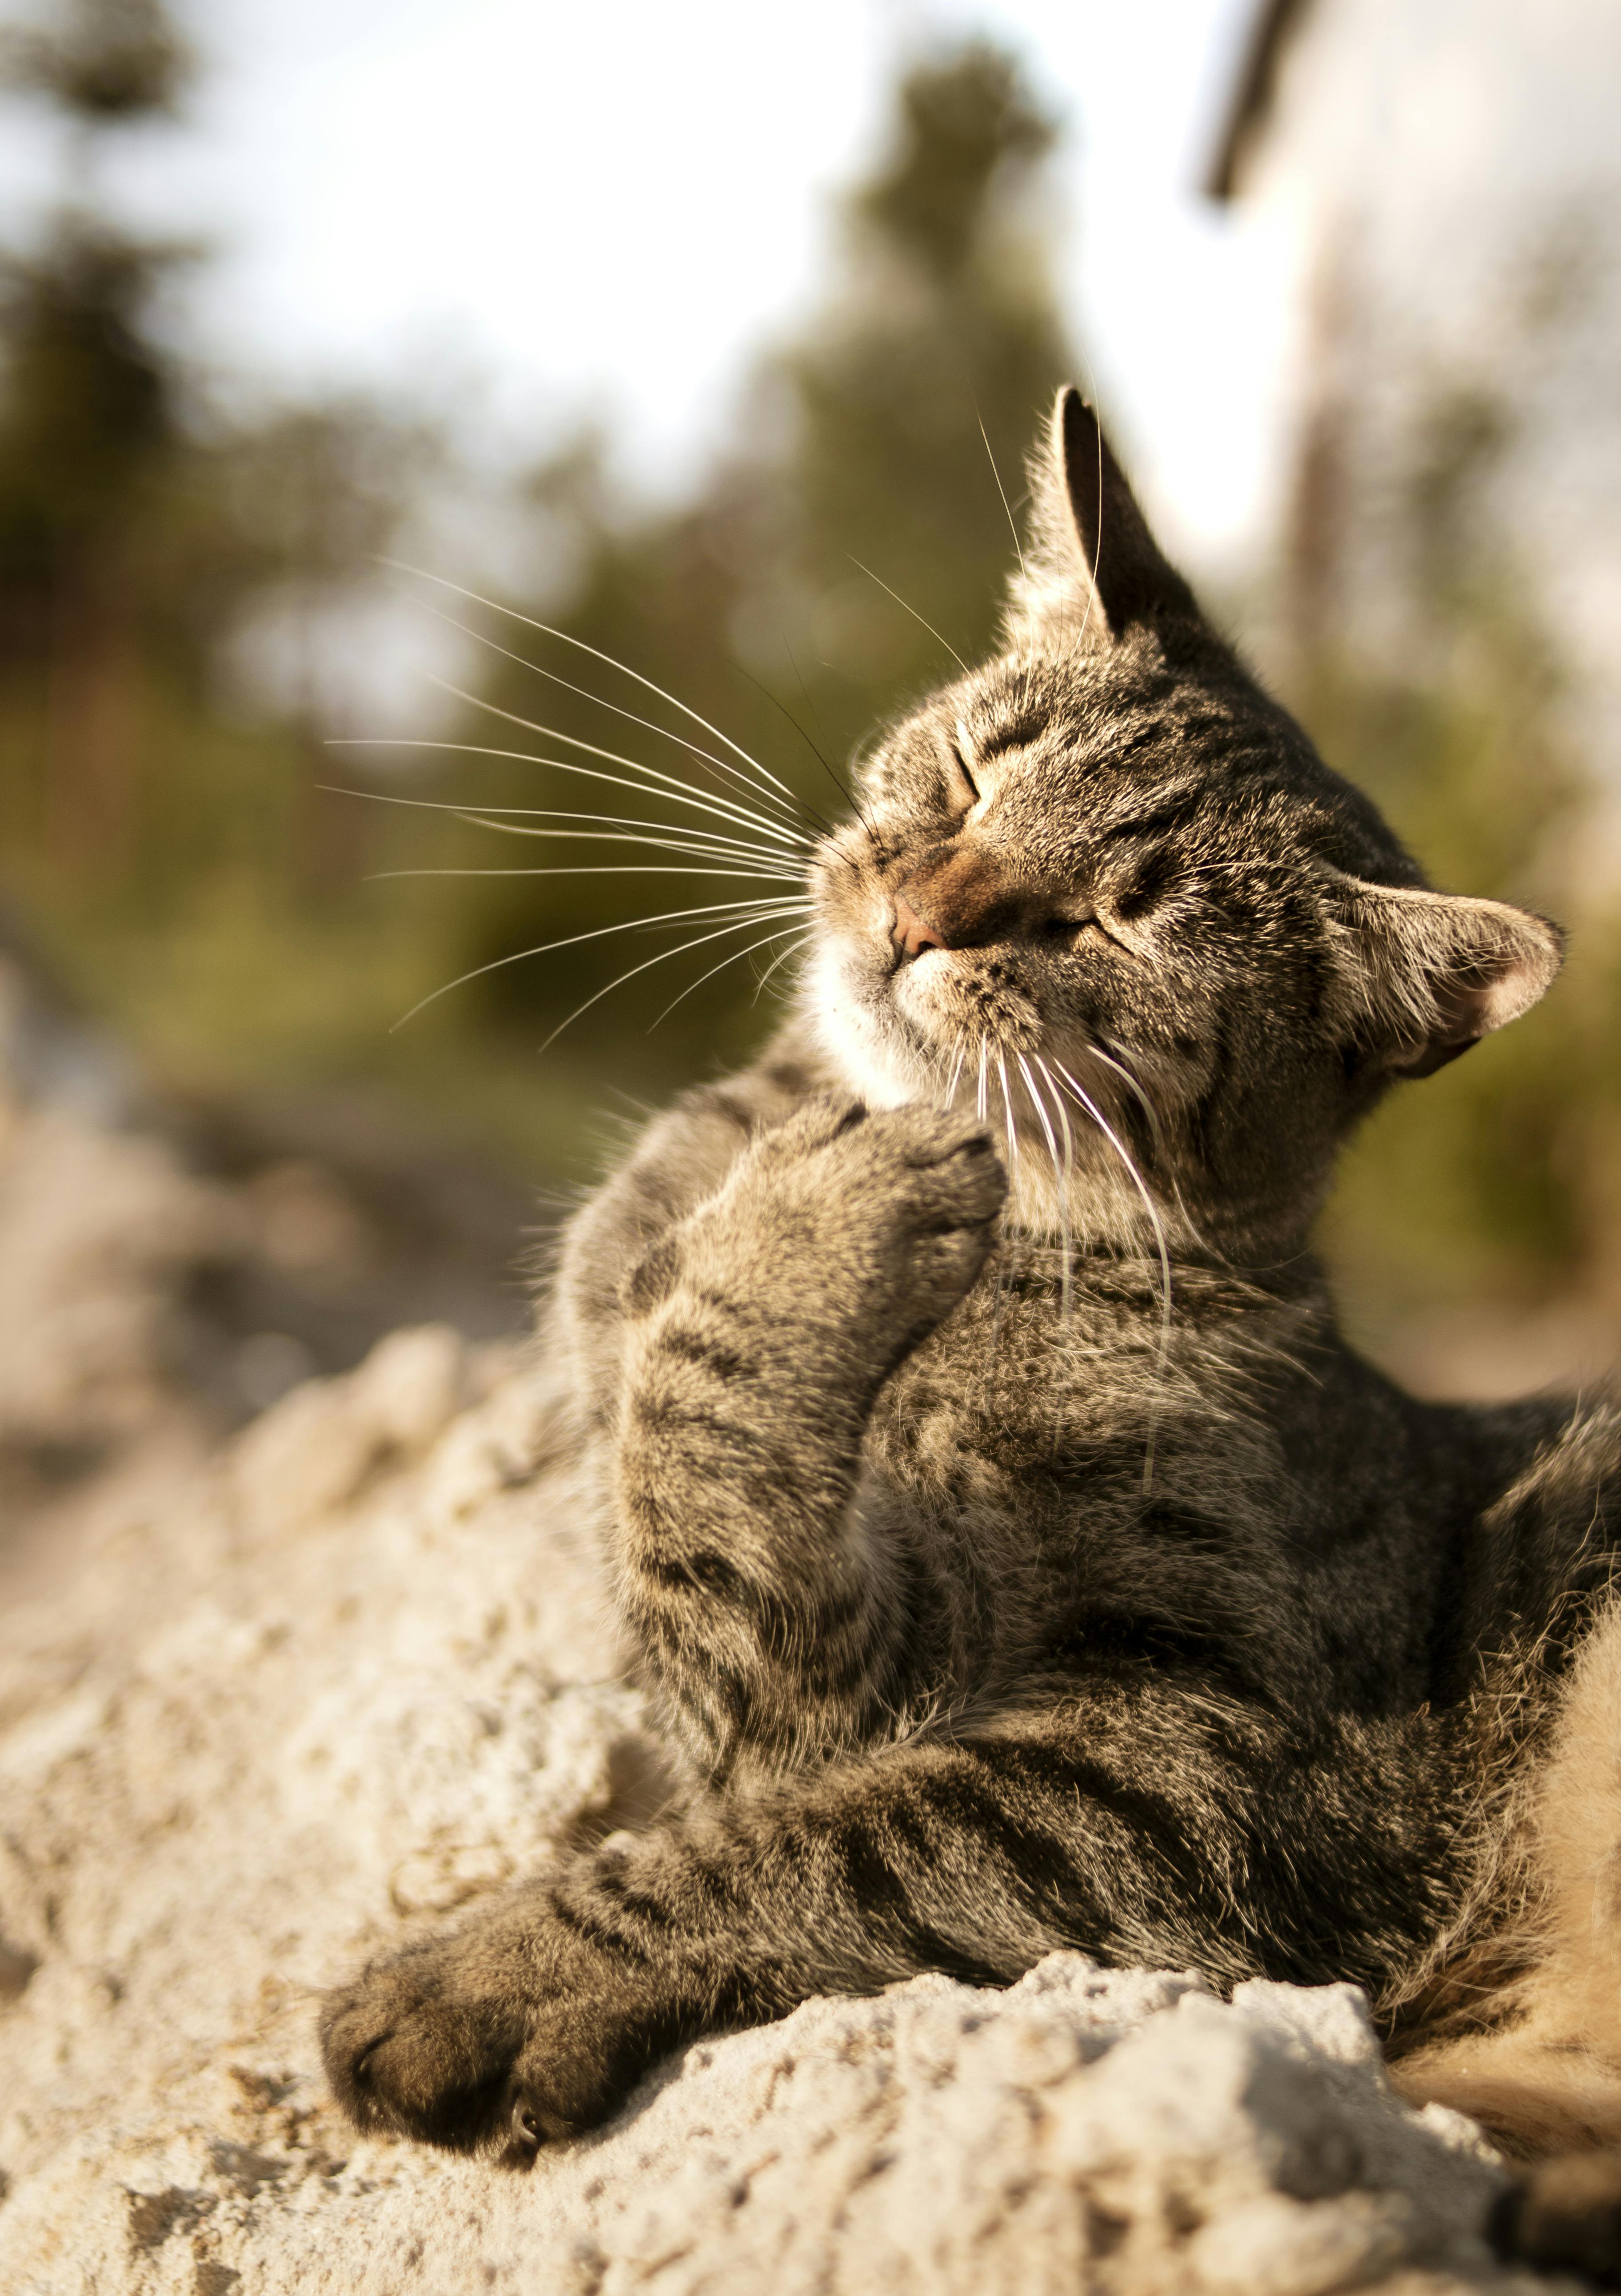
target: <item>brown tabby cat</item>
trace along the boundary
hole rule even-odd
[[[1557,929],[1504,904],[1435,893],[1382,822],[1240,666],[1156,547],[1087,406],[1067,391],[1035,466],[1035,545],[1015,586],[1004,652],[899,724],[863,773],[860,816],[821,840],[810,872],[818,926],[797,1018],[752,1070],[680,1103],[574,1222],[550,1316],[571,1366],[622,1622],[642,1673],[708,1785],[683,1820],[584,1857],[368,1970],[326,2006],[324,2043],[334,2089],[359,2125],[523,2156],[611,2114],[656,2055],[701,2030],[774,2018],[817,1991],[868,1992],[923,1969],[1001,1985],[1060,1946],[1107,1960],[1368,1987],[1409,2093],[1461,2104],[1527,2155],[1621,2140],[1621,1633],[1606,1604],[1621,1513],[1621,1417],[1609,1401],[1477,1409],[1411,1401],[1345,1347],[1307,1241],[1341,1141],[1394,1081],[1426,1075],[1536,1002],[1560,963]],[[1602,2268],[1621,2259],[1615,2177],[1589,2167],[1524,2185],[1502,2213],[1503,2241]]]

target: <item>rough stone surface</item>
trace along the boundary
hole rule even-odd
[[[296,1389],[206,1466],[177,1453],[160,1472],[135,1447],[82,1525],[71,1570],[0,1620],[0,2287],[10,2296],[276,2296],[276,2292],[499,2296],[1046,2296],[1046,2291],[1323,2296],[1337,2289],[1527,2291],[1551,2284],[1494,2270],[1478,2229],[1502,2172],[1469,2123],[1392,2098],[1356,1994],[1252,1984],[1223,2005],[1187,1975],[1100,1972],[1080,1956],[1057,1955],[1004,1995],[926,1977],[872,2001],[813,2001],[776,2027],[697,2044],[655,2072],[612,2127],[523,2175],[352,2136],[325,2099],[314,2042],[314,1997],[358,1956],[583,1840],[647,1820],[672,1784],[616,1667],[580,1494],[572,1487],[543,1366],[431,1327],[395,1334],[351,1375]],[[37,1373],[21,1349],[12,1397]]]

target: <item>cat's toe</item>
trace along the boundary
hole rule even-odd
[[[1492,2243],[1503,2259],[1526,2263],[1541,2270],[1576,2273],[1601,2288],[1621,2288],[1621,2152],[1614,2150],[1560,2157],[1534,2165],[1499,2198],[1489,2228]]]
[[[920,1192],[936,1218],[953,1226],[981,1227],[994,1220],[1002,1210],[1008,1193],[1008,1175],[989,1135],[980,1127],[960,1125],[958,1136],[919,1171]]]
[[[904,1162],[915,1170],[946,1166],[961,1158],[996,1164],[992,1137],[983,1119],[959,1112],[947,1112],[924,1104],[911,1103],[885,1111],[878,1120],[883,1132],[896,1138]]]
[[[503,2157],[509,2165],[525,2165],[542,2147],[568,2141],[598,2126],[620,2106],[651,2064],[680,2038],[681,2021],[672,2009],[661,2010],[647,2000],[580,1998],[555,2003],[536,2020],[513,2070],[506,2097],[506,2144]]]
[[[874,1198],[887,1197],[903,1225],[922,1232],[985,1226],[999,1214],[1007,1194],[1008,1177],[986,1128],[975,1119],[913,1105],[884,1111],[873,1120],[866,1151],[873,1168],[870,1177]]]
[[[406,1954],[373,1966],[329,1997],[320,2022],[323,2057],[334,2095],[356,2127],[367,2131],[386,2130],[457,2149],[473,2149],[498,2136],[506,2110],[510,2072],[526,2038],[526,2021],[517,2001],[457,1986],[443,1947]]]

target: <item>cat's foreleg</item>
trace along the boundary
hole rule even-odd
[[[955,1307],[984,1265],[1006,1183],[987,1136],[975,1124],[914,1106],[871,1113],[860,1104],[819,1098],[756,1140],[715,1196],[668,1232],[627,1278],[615,1464],[618,1601],[654,1677],[703,1762],[720,1774],[745,1745],[771,1760],[860,1743],[915,1693],[920,1667],[939,1660],[919,1563],[860,1489],[862,1440],[874,1400],[891,1372]]]
[[[377,1964],[327,2001],[321,2037],[333,2090],[356,2123],[461,2149],[512,2144],[519,2154],[593,2126],[611,2112],[657,2055],[697,2031],[769,2021],[817,1991],[870,1992],[924,1968],[943,1968],[976,1982],[1006,1981],[1055,1946],[1107,1931],[1122,1861],[1136,1863],[1127,1828],[1104,1810],[1090,1830],[1078,1818],[1074,1784],[994,1748],[939,1745],[896,1748],[763,1798],[723,1805],[713,1817],[585,1856],[548,1882],[509,1893],[455,1929]]]
[[[972,1732],[921,1735],[720,1803],[712,1814],[602,1846],[548,1879],[491,1901],[461,1925],[371,1968],[328,2002],[322,2034],[333,2088],[357,2123],[464,2148],[511,2144],[519,2156],[605,2120],[660,2054],[698,2033],[771,2021],[817,1993],[868,1994],[925,1970],[983,1986],[1009,1982],[1056,1948],[1079,1948],[1111,1965],[1198,1969],[1220,1986],[1261,1974],[1306,1983],[1348,1977],[1373,1986],[1423,1947],[1437,1862],[1424,1830],[1444,1816],[1418,1748],[1404,1781],[1401,1738],[1353,1731],[1314,1744],[1197,1678],[1178,1690],[1153,1682],[1004,1715]]]

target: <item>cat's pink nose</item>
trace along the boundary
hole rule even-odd
[[[931,948],[943,948],[946,945],[942,937],[917,913],[901,895],[897,895],[895,902],[895,920],[892,937],[907,958],[912,958]]]

